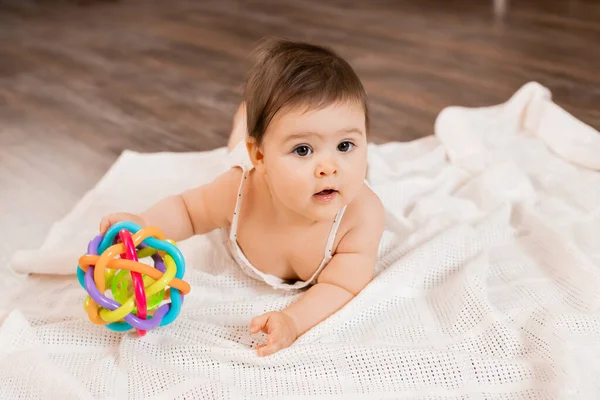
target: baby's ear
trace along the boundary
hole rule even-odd
[[[264,157],[261,146],[258,145],[256,139],[253,137],[248,137],[246,141],[246,145],[249,156],[254,167],[256,168],[263,164]]]

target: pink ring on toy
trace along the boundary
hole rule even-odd
[[[145,290],[142,275],[138,272],[131,271],[132,281],[135,295],[137,312],[137,316],[141,319],[145,320],[147,316],[147,306]],[[125,248],[125,253],[120,257],[138,262],[137,252],[133,241],[130,232],[124,229],[119,232],[119,237]],[[146,331],[136,328],[139,335],[141,336],[145,335]]]

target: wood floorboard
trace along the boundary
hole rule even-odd
[[[244,0],[101,1],[89,0],[0,0],[0,255],[0,267],[15,250],[38,247],[53,222],[66,214],[87,190],[91,189],[125,148],[142,152],[207,150],[226,145],[232,116],[238,104],[251,50],[265,36],[284,36],[332,46],[354,66],[369,91],[374,142],[407,141],[432,134],[435,117],[448,105],[483,106],[503,102],[526,82],[537,81],[551,90],[555,101],[582,121],[600,130],[600,1],[521,0],[509,3],[503,18],[494,13],[493,1],[470,2],[455,0],[390,1],[304,0],[300,1]]]

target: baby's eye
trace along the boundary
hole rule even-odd
[[[342,152],[346,152],[350,151],[353,147],[354,145],[353,143],[348,141],[344,141],[339,144],[337,148],[338,148],[338,150]]]
[[[305,145],[301,145],[292,150],[294,151],[292,152],[301,157],[304,157],[310,154],[312,151],[309,146]]]

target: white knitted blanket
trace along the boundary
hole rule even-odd
[[[249,334],[250,318],[265,311],[281,309],[301,294],[278,292],[244,275],[235,267],[215,233],[179,243],[188,265],[185,278],[192,286],[178,319],[170,325],[150,331],[145,337],[116,333],[90,323],[83,309],[84,292],[74,277],[78,257],[84,253],[88,241],[96,234],[100,216],[114,210],[139,211],[161,197],[207,181],[223,170],[225,149],[189,154],[139,154],[126,151],[91,192],[62,220],[55,224],[40,250],[15,254],[4,274],[1,290],[4,318],[0,331],[0,398],[107,399],[144,399],[299,398],[311,395],[324,398],[499,399],[600,398],[600,134],[554,105],[546,88],[530,82],[501,106],[473,109],[453,107],[444,110],[435,123],[435,135],[412,142],[369,146],[369,180],[388,208],[388,228],[382,241],[376,278],[355,300],[285,349],[268,358],[257,358],[253,347],[263,338]],[[27,279],[9,274],[33,273]]]

